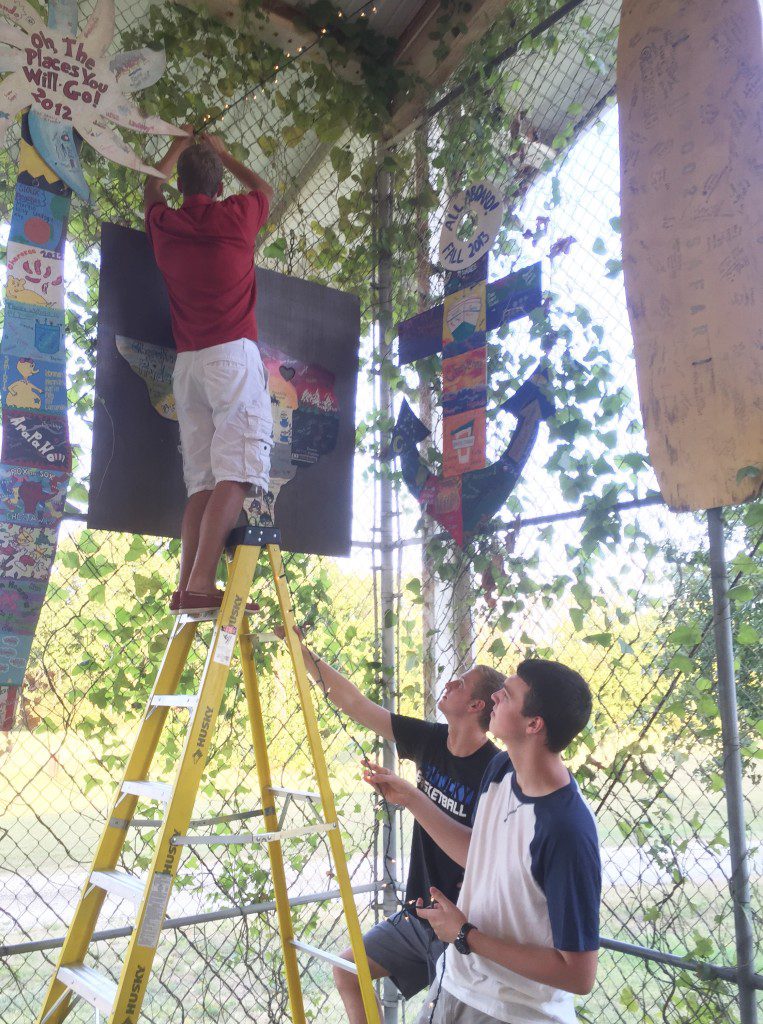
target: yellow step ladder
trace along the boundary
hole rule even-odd
[[[222,605],[218,615],[178,615],[133,748],[58,961],[36,1024],[60,1024],[80,998],[101,1012],[105,1024],[137,1024],[183,846],[195,844],[187,833],[235,648],[238,642],[260,790],[265,831],[241,838],[267,844],[293,1024],[306,1022],[297,950],[357,972],[368,1024],[379,1024],[378,1009],[363,943],[333,797],[285,575],[278,529],[249,526],[233,531],[228,546],[235,549]],[[317,781],[323,822],[294,829],[279,829],[274,797],[287,791],[272,785],[252,641],[246,622],[245,607],[263,547],[267,555],[295,677]],[[315,833],[327,834],[356,966],[294,938],[281,840]],[[137,914],[117,983],[84,963],[106,893],[135,901]],[[144,878],[116,869],[138,801],[160,801],[166,807],[149,870]],[[149,771],[167,716],[175,709],[189,709],[191,718],[173,782],[150,780]],[[197,696],[176,693],[199,623],[213,620],[214,628]]]

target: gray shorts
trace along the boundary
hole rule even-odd
[[[413,914],[406,912],[379,923],[363,936],[367,956],[384,968],[405,999],[409,999],[432,983],[435,978],[435,964],[447,945],[437,938],[433,931]]]
[[[439,978],[430,988],[415,1024],[429,1024],[431,1018],[432,1024],[505,1024],[494,1017],[466,1004],[440,987]]]

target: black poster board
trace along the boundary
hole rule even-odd
[[[178,538],[185,499],[177,423],[160,415],[151,404],[146,385],[115,348],[117,334],[173,350],[169,308],[164,283],[144,232],[106,223],[102,226],[95,411],[88,525],[92,528]],[[359,300],[354,296],[266,269],[257,269],[257,321],[261,341],[306,364],[316,364],[334,375],[333,392],[339,404],[339,428],[335,447],[312,465],[299,467],[294,478],[282,487],[276,507],[276,524],[281,529],[283,550],[330,555],[348,555],[351,544],[353,458],[355,443],[355,408],[360,322]]]

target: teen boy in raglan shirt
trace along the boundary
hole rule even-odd
[[[222,592],[215,587],[216,570],[227,536],[237,521],[248,493],[264,502],[268,488],[272,439],[272,414],[265,370],[257,346],[256,281],[253,257],[255,238],[267,218],[273,189],[253,171],[235,159],[218,137],[207,136],[195,141],[190,135],[175,140],[157,168],[167,176],[178,166],[178,187],[184,198],[178,210],[167,206],[158,178],[149,178],[145,187],[145,228],[168,290],[174,340],[178,353],[173,379],[188,500],[183,518],[180,577],[169,607],[173,612],[215,610],[222,602]],[[221,200],[223,172],[227,169],[248,191]]]
[[[493,1024],[575,1024],[573,994],[588,994],[594,985],[598,957],[601,875],[598,840],[593,816],[559,754],[586,725],[591,711],[590,691],[581,677],[567,667],[551,661],[526,660],[495,695],[490,731],[505,743],[508,753],[497,754],[483,778],[473,830],[448,818],[412,786],[378,765],[367,765],[365,778],[387,798],[406,805],[443,850],[467,869],[457,904],[435,887],[430,888],[432,904],[417,911],[448,944],[417,1024]]]

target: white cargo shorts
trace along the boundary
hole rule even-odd
[[[240,339],[196,351],[178,353],[173,375],[173,387],[179,424],[185,484],[189,496],[203,490],[211,490],[220,481],[234,481],[268,489],[270,469],[270,454],[273,443],[271,403],[267,385],[268,377],[256,343],[249,339]]]

